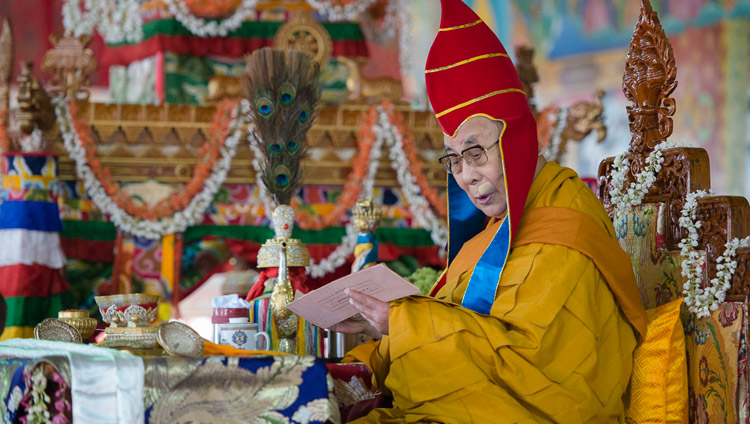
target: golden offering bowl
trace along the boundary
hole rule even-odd
[[[58,319],[63,318],[90,318],[88,311],[79,309],[72,309],[70,310],[58,311]]]
[[[79,331],[84,342],[93,334],[97,324],[97,319],[89,317],[88,311],[82,310],[67,310],[58,312],[58,319],[71,325]]]
[[[113,327],[142,326],[146,326],[156,318],[159,296],[150,294],[136,293],[132,294],[123,294],[107,296],[98,296],[94,298],[97,303],[104,322],[108,323]]]

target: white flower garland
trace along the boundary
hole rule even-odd
[[[731,286],[731,281],[736,271],[737,263],[734,259],[738,248],[750,248],[750,236],[743,239],[735,238],[725,244],[725,250],[721,256],[717,258],[717,276],[710,280],[710,286],[715,288],[715,296],[719,304],[725,300],[726,292]]]
[[[703,273],[705,266],[705,257],[696,250],[698,246],[698,236],[697,229],[701,227],[701,222],[696,220],[696,214],[698,203],[698,199],[714,195],[712,190],[700,190],[688,194],[679,221],[680,227],[688,231],[688,235],[679,244],[682,261],[682,274],[686,280],[683,286],[684,302],[690,312],[696,313],[698,318],[710,316],[710,311],[717,310],[719,302],[723,301],[725,290],[712,282],[705,290],[701,286]]]
[[[342,240],[341,244],[330,254],[328,258],[323,259],[318,263],[312,262],[308,269],[309,274],[314,278],[321,277],[331,272],[346,263],[346,259],[353,254],[357,242],[358,232],[352,220],[346,225],[346,233]],[[359,198],[365,199],[372,198],[373,194],[375,177],[378,167],[383,143],[383,139],[376,139],[370,152],[367,174],[362,182],[362,190]]]
[[[77,37],[84,34],[91,35],[98,21],[98,9],[93,0],[86,0],[84,7],[88,12],[82,13],[80,4],[82,0],[64,0],[62,10],[63,25],[66,32],[70,32]]]
[[[631,183],[627,191],[623,193],[626,176],[629,170],[630,163],[626,156],[627,152],[617,156],[612,166],[612,176],[610,194],[612,203],[616,208],[618,213],[624,214],[628,213],[634,205],[641,203],[644,197],[653,185],[656,180],[656,175],[661,170],[661,166],[664,160],[663,150],[676,147],[680,147],[681,145],[665,141],[656,146],[646,159],[646,166],[641,173],[635,175],[635,181]]]
[[[411,31],[412,14],[409,0],[391,0],[387,6],[394,9],[397,16],[395,20],[398,25],[399,45],[399,57],[401,73],[406,74],[410,73],[412,67],[413,49],[413,43]],[[388,19],[387,14],[385,19]]]
[[[208,20],[194,16],[183,0],[164,0],[169,12],[185,27],[193,34],[202,37],[225,37],[231,32],[240,27],[243,22],[255,12],[257,0],[243,0],[232,15],[220,21]]]
[[[377,137],[384,137],[390,147],[389,156],[392,168],[396,171],[398,181],[407,200],[409,209],[421,227],[429,230],[433,242],[438,246],[445,246],[448,241],[448,229],[440,221],[432,210],[427,199],[421,193],[421,189],[415,181],[415,177],[410,173],[408,159],[403,149],[403,138],[389,118],[388,113],[382,105],[377,107],[379,118],[373,129]]]
[[[342,4],[335,4],[330,0],[307,0],[307,3],[315,9],[319,13],[328,17],[329,21],[354,21],[369,7],[374,3],[374,0],[360,0],[341,5]]]
[[[41,152],[46,150],[47,145],[47,141],[45,136],[43,132],[35,125],[34,129],[30,135],[26,136],[22,136],[19,142],[21,146],[21,150],[24,152]]]
[[[550,135],[550,140],[545,149],[545,157],[549,160],[555,160],[559,151],[560,145],[562,141],[562,133],[567,124],[567,119],[569,111],[569,108],[565,106],[560,106],[555,120],[555,124]]]
[[[62,8],[63,24],[66,32],[71,33],[76,37],[84,34],[91,35],[95,27],[107,43],[114,44],[126,41],[136,43],[142,40],[143,36],[142,29],[142,20],[139,0],[83,0],[84,12],[81,11],[81,0],[65,0]]]
[[[225,180],[242,133],[242,119],[237,110],[232,112],[232,120],[229,125],[229,134],[220,150],[220,156],[213,165],[210,176],[204,181],[202,190],[191,199],[187,207],[171,216],[156,220],[143,220],[135,217],[122,210],[108,195],[88,164],[85,150],[73,126],[71,113],[68,103],[62,98],[54,98],[55,110],[66,149],[71,157],[76,163],[77,177],[82,180],[87,193],[101,211],[109,215],[117,228],[137,236],[149,239],[158,239],[167,234],[184,232],[186,228],[201,222],[205,211],[210,205],[214,196]]]
[[[685,279],[683,286],[684,301],[690,312],[695,313],[698,318],[708,317],[724,300],[731,283],[737,264],[733,259],[737,248],[750,246],[750,237],[742,240],[735,239],[726,244],[726,250],[717,260],[717,276],[710,280],[706,288],[701,287],[703,274],[706,266],[705,257],[696,250],[698,246],[698,230],[702,223],[696,220],[698,199],[714,195],[713,190],[700,190],[688,194],[679,221],[680,227],[686,230],[688,234],[679,244],[681,259],[681,273]],[[629,161],[625,156],[627,152],[616,157],[613,165],[610,195],[617,214],[627,214],[635,204],[640,203],[653,185],[664,161],[663,150],[681,146],[665,141],[656,146],[646,159],[647,166],[640,174],[636,175],[636,181],[631,184],[626,193],[622,192],[629,167]]]

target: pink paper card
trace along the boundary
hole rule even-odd
[[[349,303],[349,298],[343,291],[348,288],[387,302],[420,293],[418,288],[391,270],[384,264],[378,264],[334,281],[318,289],[311,292],[289,304],[288,308],[318,327],[327,328],[357,314],[359,311]]]

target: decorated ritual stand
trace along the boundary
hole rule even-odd
[[[672,132],[677,103],[670,96],[677,85],[677,69],[671,45],[649,1],[643,0],[641,15],[635,30],[626,61],[623,90],[631,105],[627,110],[632,137],[628,150],[617,157],[605,159],[599,167],[599,195],[613,219],[620,245],[630,256],[635,270],[642,302],[647,309],[663,317],[660,351],[685,350],[688,362],[681,362],[677,351],[665,356],[637,354],[632,382],[645,382],[650,388],[629,412],[633,422],[644,422],[648,416],[681,422],[745,422],[750,418],[747,362],[750,244],[747,198],[717,195],[711,190],[708,153],[702,148],[686,147],[667,141]],[[675,301],[683,298],[682,308],[675,308]]]

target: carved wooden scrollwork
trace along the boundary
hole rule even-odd
[[[7,18],[3,18],[0,24],[0,152],[11,150],[11,142],[7,131],[9,120],[9,101],[10,85],[14,60],[13,35],[10,22]]]
[[[632,137],[630,147],[631,151],[639,153],[649,152],[658,144],[672,135],[673,125],[672,117],[676,109],[675,100],[670,96],[677,86],[675,61],[672,47],[664,32],[657,15],[648,0],[643,0],[641,14],[633,35],[627,56],[623,81],[623,90],[626,97],[632,104],[627,109]]]
[[[10,22],[7,18],[3,18],[0,24],[0,110],[7,110],[9,106],[9,90],[14,62],[13,34],[11,29]]]
[[[42,71],[53,73],[50,83],[51,92],[60,94],[69,99],[88,100],[89,93],[86,87],[89,83],[88,75],[98,69],[98,63],[92,50],[87,48],[92,38],[86,34],[79,37],[65,36],[58,34],[52,34],[49,38],[54,47],[46,53],[41,66]]]
[[[744,249],[738,249],[736,258],[737,266],[735,273],[731,282],[731,286],[727,293],[727,297],[736,296],[741,296],[747,298],[750,294],[750,273],[750,248],[746,248]],[[746,299],[738,299],[741,301],[746,301]]]
[[[750,207],[746,198],[737,196],[713,196],[699,199],[696,214],[696,219],[702,222],[698,232],[700,245],[708,252],[708,257],[712,259],[708,261],[708,273],[711,277],[716,275],[716,258],[723,254],[726,243],[734,238],[743,238],[748,232],[748,219],[750,219]]]
[[[685,236],[679,226],[679,217],[685,202],[685,197],[687,193],[698,190],[705,190],[710,188],[710,174],[708,153],[703,148],[677,148],[664,151],[664,162],[661,170],[656,176],[656,182],[644,198],[643,203],[654,203],[663,202],[667,205],[666,248],[670,250],[676,250],[681,239]],[[610,216],[614,216],[614,207],[611,202],[611,175],[614,158],[607,158],[599,165],[599,196]],[[631,182],[635,180],[634,175],[641,171],[639,165],[643,159],[643,155],[634,153],[627,155],[633,165],[626,176],[625,187],[629,186]]]
[[[539,82],[539,74],[533,62],[534,52],[535,54],[534,48],[529,46],[518,46],[516,49],[516,55],[517,59],[516,68],[529,102],[532,111],[536,116],[537,112],[536,104],[534,100],[535,96],[534,85]]]
[[[54,126],[56,119],[54,110],[48,94],[42,86],[40,81],[33,75],[33,62],[24,62],[17,80],[18,84],[18,92],[17,97],[19,108],[17,118],[20,124],[20,129],[23,134],[29,135],[37,128],[43,131],[48,131]]]

